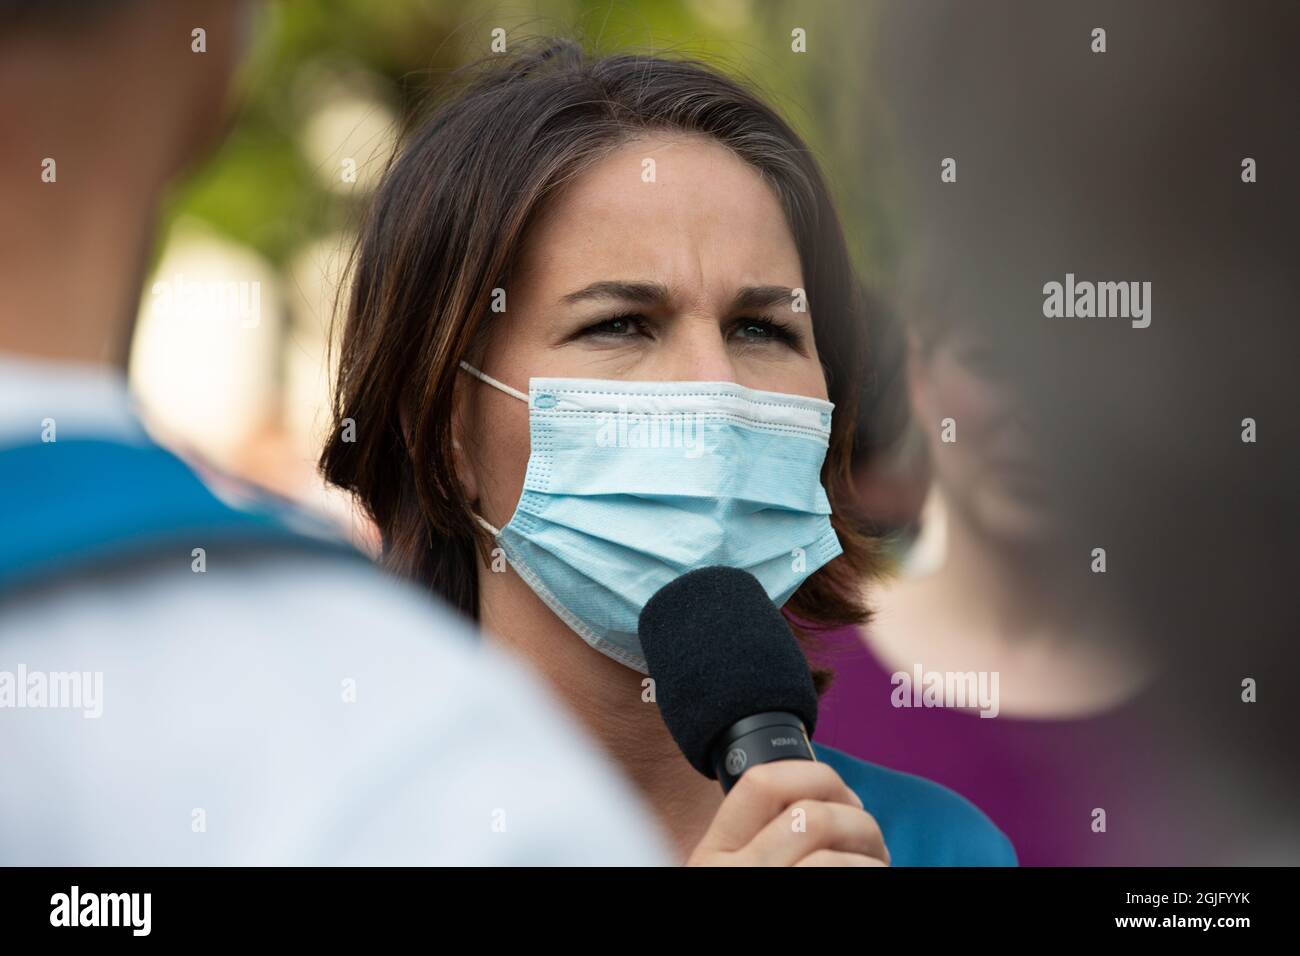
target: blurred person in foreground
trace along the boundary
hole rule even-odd
[[[133,415],[122,365],[165,185],[218,140],[229,82],[250,25],[249,5],[235,2],[5,2],[0,10],[0,417],[0,863],[14,865],[287,864],[657,864],[668,859],[638,800],[534,681],[502,654],[477,642],[452,612],[381,575],[358,555],[302,530],[302,520],[254,496],[237,509],[216,498],[180,460],[152,443]],[[207,53],[192,52],[191,30],[206,29]]]
[[[864,655],[840,661],[827,737],[964,790],[1012,836],[1025,864],[1166,864],[1294,862],[1300,849],[1293,700],[1299,667],[1294,649],[1297,493],[1295,176],[1298,131],[1291,68],[1300,35],[1300,8],[1293,3],[1026,4],[993,0],[987,3],[884,4],[879,41],[913,213],[902,309],[912,333],[910,388],[943,508],[930,508],[921,549],[940,556],[879,593]],[[998,678],[996,700],[955,702],[912,692],[917,673]],[[1085,304],[1092,283],[1123,283],[1127,312]],[[1053,285],[1078,281],[1067,313],[1052,307]]]

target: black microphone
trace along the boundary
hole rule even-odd
[[[660,589],[645,606],[639,617],[639,637],[660,710],[669,731],[691,765],[706,777],[719,780],[727,793],[748,767],[781,759],[815,759],[809,739],[816,725],[817,697],[809,667],[786,620],[751,573],[721,566],[693,570]]]

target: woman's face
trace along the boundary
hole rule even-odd
[[[527,237],[519,266],[507,291],[506,312],[492,316],[493,332],[480,366],[484,372],[523,392],[533,376],[632,380],[701,380],[734,382],[747,387],[826,399],[826,385],[813,334],[811,312],[792,308],[792,290],[804,288],[799,256],[780,203],[758,172],[715,141],[697,136],[662,134],[630,140],[577,178],[551,203]],[[479,514],[500,528],[509,521],[520,495],[530,452],[527,405],[462,373],[457,388],[459,475]]]
[[[913,341],[910,377],[913,408],[926,429],[935,479],[949,506],[985,532],[1010,540],[1037,540],[1053,528],[1053,511],[1040,457],[1026,420],[1025,403],[1010,385],[1005,374],[1006,359],[979,335],[958,327],[948,332],[927,351]],[[955,424],[955,441],[943,441],[943,420],[951,418]]]

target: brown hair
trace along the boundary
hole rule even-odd
[[[627,54],[591,59],[573,41],[561,40],[472,67],[469,85],[446,97],[412,135],[381,183],[353,254],[354,278],[346,316],[333,409],[333,430],[319,462],[327,480],[355,494],[382,532],[384,565],[432,590],[471,618],[478,617],[476,547],[485,561],[493,543],[474,520],[453,466],[451,409],[459,361],[473,361],[487,339],[492,289],[506,287],[527,231],[545,199],[605,153],[640,131],[671,130],[709,135],[761,172],[783,206],[798,249],[830,400],[837,405],[823,475],[844,554],[809,577],[785,607],[800,634],[866,620],[861,587],[879,568],[874,543],[859,533],[840,508],[851,500],[849,466],[866,345],[861,339],[866,307],[827,187],[807,147],[775,112],[740,84],[698,61]],[[344,439],[345,418],[355,422],[351,441]]]

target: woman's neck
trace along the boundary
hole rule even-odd
[[[691,767],[673,740],[654,701],[650,679],[594,650],[548,609],[512,570],[501,574],[480,573],[480,619],[484,632],[527,662],[536,671],[541,673],[554,691],[578,717],[648,804],[684,861],[706,831],[724,797],[717,783],[704,777]]]
[[[884,666],[909,672],[916,663],[935,671],[990,671],[1000,675],[1001,714],[1028,717],[1077,716],[1108,709],[1136,694],[1152,677],[1152,664],[1131,641],[1122,616],[1109,613],[1090,574],[1087,553],[1066,561],[1055,542],[1008,541],[989,535],[955,508],[947,508],[943,563],[930,575],[896,580],[882,590],[875,602],[878,614],[865,636]]]
[[[943,587],[984,632],[1001,635],[1009,645],[1028,640],[1067,640],[1077,631],[1062,622],[1076,623],[1074,590],[1051,544],[1043,541],[1008,541],[986,533],[961,511],[950,507],[946,513],[946,542],[944,562],[934,576],[935,584]]]

